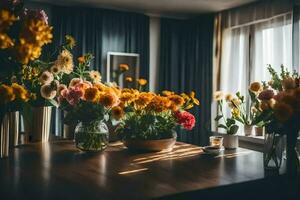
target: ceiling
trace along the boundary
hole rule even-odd
[[[108,8],[121,10],[128,11],[132,11],[157,16],[176,16],[181,17],[194,15],[202,13],[206,13],[215,12],[231,8],[236,7],[256,1],[257,0],[62,0],[31,0],[31,2],[41,2],[59,5],[63,5],[82,6],[91,7]]]

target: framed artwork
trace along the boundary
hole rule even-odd
[[[108,52],[107,57],[107,66],[106,73],[107,71],[107,76],[106,78],[107,82],[116,82],[119,86],[123,88],[126,87],[132,86],[136,87],[136,79],[139,78],[139,70],[140,58],[139,54],[133,53],[113,52]],[[119,70],[120,66],[128,66],[128,70],[123,74],[122,73],[119,77],[116,72]],[[127,76],[132,78],[132,82],[131,83],[127,81],[126,80]]]

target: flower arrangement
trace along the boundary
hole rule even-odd
[[[55,61],[51,61],[47,62],[40,60],[35,60],[27,64],[22,66],[21,77],[21,81],[26,87],[33,95],[29,102],[33,106],[39,107],[40,106],[57,106],[57,102],[55,100],[58,94],[58,91],[66,85],[64,84],[69,82],[69,76],[73,71],[74,65],[73,60],[73,56],[69,50],[70,46],[74,46],[70,40],[70,36],[66,36],[66,40],[59,49],[59,53]]]
[[[21,65],[27,64],[30,62],[35,60],[40,57],[42,51],[42,47],[47,44],[51,42],[52,38],[52,27],[48,25],[47,16],[43,10],[30,10],[23,7],[23,3],[20,1],[4,0],[0,2],[0,58],[1,64],[0,75],[0,79],[7,82],[7,77],[11,77],[12,73],[16,75],[20,70]]]
[[[262,89],[257,91],[258,92],[257,97],[259,104],[259,110],[261,113],[259,119],[264,122],[269,132],[275,132],[283,134],[287,134],[288,130],[293,129],[300,130],[300,127],[298,123],[296,123],[300,116],[300,86],[299,88],[300,79],[299,74],[295,72],[291,73],[281,66],[281,73],[279,74],[270,66],[267,67],[271,75],[271,79],[268,83],[264,82],[262,84]]]
[[[195,93],[191,91],[190,95],[184,94],[179,95],[169,91],[164,91],[162,95],[151,92],[143,92],[133,89],[126,88],[121,90],[120,100],[120,104],[116,111],[118,111],[112,115],[122,119],[121,123],[118,129],[119,134],[123,140],[133,139],[146,140],[156,140],[170,138],[174,137],[174,130],[178,125],[190,131],[195,125],[195,117],[186,110],[194,106],[194,104],[199,105],[199,101],[195,97]]]

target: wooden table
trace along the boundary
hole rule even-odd
[[[225,151],[223,156],[209,156],[203,153],[201,148],[189,144],[177,143],[172,152],[146,153],[141,154],[130,152],[120,143],[114,143],[102,153],[83,153],[76,149],[72,141],[57,141],[49,143],[41,143],[26,145],[13,149],[9,158],[0,160],[0,199],[80,199],[84,200],[93,199],[151,199],[179,193],[222,186],[235,183],[241,183],[264,178],[263,163],[263,157],[261,153],[245,149],[239,149],[235,151]]]

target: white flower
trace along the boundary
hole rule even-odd
[[[92,70],[92,71],[89,72],[89,75],[91,79],[92,79],[94,83],[98,83],[101,82],[101,76],[100,72]]]
[[[83,79],[78,78],[74,78],[70,81],[69,86],[70,87],[74,87],[76,84],[84,82],[81,80]]]
[[[45,84],[50,84],[54,79],[53,74],[48,71],[44,71],[40,76],[39,79],[40,83],[44,85]]]
[[[56,90],[53,90],[50,84],[46,84],[42,86],[40,90],[41,94],[42,97],[46,99],[51,99],[55,98],[57,93]]]
[[[219,101],[223,99],[224,95],[222,91],[216,91],[214,94],[214,99],[215,101]]]
[[[57,73],[61,72],[61,70],[59,66],[58,65],[54,65],[50,68],[50,72],[54,74],[59,74]]]

